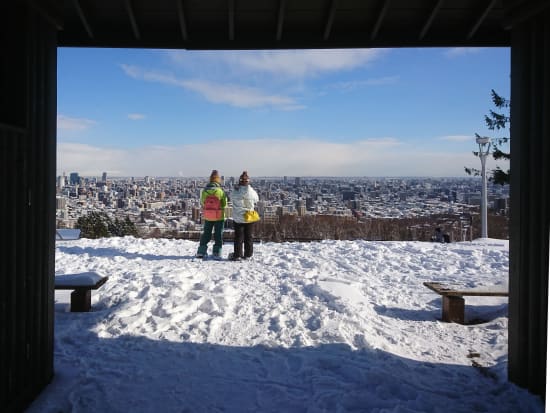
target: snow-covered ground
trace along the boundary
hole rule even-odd
[[[253,261],[240,262],[194,260],[196,241],[123,238],[56,242],[56,275],[92,271],[109,276],[107,283],[92,294],[92,313],[67,313],[70,291],[56,291],[55,318],[55,377],[51,384],[30,407],[27,412],[437,412],[544,412],[543,401],[507,381],[507,298],[466,297],[466,319],[486,320],[480,324],[460,325],[441,322],[441,297],[421,285],[425,281],[458,282],[470,287],[487,285],[506,288],[508,275],[508,241],[486,239],[463,243],[444,244],[413,242],[330,241],[307,243],[256,243]],[[223,246],[224,256],[233,250],[231,243]]]

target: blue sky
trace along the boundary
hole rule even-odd
[[[84,176],[100,176],[103,171],[112,176],[207,176],[212,169],[218,169],[222,175],[235,176],[245,169],[254,176],[464,176],[464,166],[479,167],[479,161],[471,152],[476,149],[475,134],[500,137],[485,128],[484,117],[493,106],[490,97],[491,88],[508,99],[510,95],[510,48],[467,48],[246,51],[208,51],[58,48],[58,174],[76,172]]]

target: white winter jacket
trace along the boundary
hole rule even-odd
[[[233,207],[233,220],[238,223],[245,223],[244,219],[244,215],[245,211],[250,211],[254,210],[255,204],[259,199],[257,192],[249,185],[245,185],[243,186],[239,185],[231,194],[231,199]]]

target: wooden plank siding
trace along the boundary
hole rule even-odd
[[[510,380],[536,394],[545,395],[547,353],[547,309],[548,302],[550,201],[550,7],[543,12],[522,20],[512,28],[511,75],[512,79],[511,100],[511,186],[510,261],[509,336],[508,371]]]
[[[17,3],[12,6],[10,22],[2,35],[9,31],[14,43],[4,57],[13,64],[3,67],[3,97],[0,103],[0,170],[5,191],[0,202],[0,215],[3,219],[2,234],[0,305],[0,350],[2,354],[0,365],[0,405],[3,411],[22,411],[53,378],[53,293],[55,246],[56,85],[57,32],[38,12]]]
[[[12,179],[5,179],[5,186],[6,196],[1,197],[0,216],[9,218],[4,220],[2,233],[4,238],[2,256],[0,263],[2,278],[2,288],[0,288],[0,301],[1,305],[0,318],[0,342],[2,353],[7,356],[2,358],[0,366],[2,397],[2,401],[9,402],[10,395],[14,394],[19,384],[18,372],[20,356],[16,353],[20,350],[21,329],[18,317],[18,306],[24,286],[19,275],[22,264],[24,265],[24,257],[17,251],[24,251],[22,239],[17,230],[17,224],[26,225],[18,207],[20,195],[16,191],[22,180],[22,175],[13,176],[14,167],[23,157],[26,135],[24,130],[0,125],[0,152],[2,156],[0,167],[2,172],[2,177],[8,177]]]

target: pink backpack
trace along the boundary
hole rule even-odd
[[[204,219],[211,221],[216,221],[221,220],[223,216],[223,212],[221,206],[220,199],[216,196],[212,194],[207,195],[204,201],[203,215]]]

